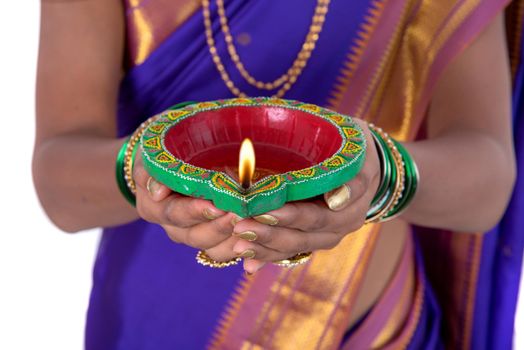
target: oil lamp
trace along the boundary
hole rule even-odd
[[[334,189],[353,178],[360,170],[364,163],[366,146],[361,128],[349,117],[322,107],[298,101],[261,97],[257,98],[241,98],[195,103],[177,106],[160,113],[146,129],[141,140],[143,164],[150,175],[176,192],[213,201],[216,207],[246,217],[257,215],[283,206],[286,202],[311,198]],[[256,170],[255,165],[255,152],[252,144],[256,145]],[[238,167],[238,178],[235,171],[227,171]]]

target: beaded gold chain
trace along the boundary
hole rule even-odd
[[[244,65],[241,61],[233,41],[225,11],[223,0],[217,0],[218,13],[222,32],[223,32],[228,52],[233,62],[243,78],[250,84],[260,89],[271,90],[281,88],[273,95],[276,97],[283,97],[286,92],[292,87],[306,66],[319,38],[329,6],[330,0],[317,0],[317,4],[308,33],[300,51],[289,69],[283,75],[271,82],[263,82],[256,79],[247,71]],[[213,36],[210,11],[210,4],[209,0],[202,0],[206,39],[212,59],[221,77],[225,84],[234,95],[240,97],[246,97],[247,95],[239,89],[234,83],[227,72],[218,53]]]
[[[235,265],[242,261],[242,258],[238,257],[232,259],[224,262],[217,261],[211,258],[205,251],[201,250],[197,253],[196,257],[196,261],[200,264],[204,266],[215,268],[223,268]]]

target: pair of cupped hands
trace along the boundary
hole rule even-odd
[[[133,173],[137,188],[136,196],[138,213],[144,220],[161,225],[171,240],[205,251],[210,258],[220,262],[242,257],[245,271],[251,275],[268,263],[290,258],[296,254],[334,248],[346,235],[359,229],[364,223],[367,212],[380,180],[380,165],[374,143],[366,123],[356,120],[363,129],[367,142],[366,158],[362,170],[349,182],[338,188],[312,200],[289,202],[280,208],[255,217],[241,218],[233,213],[223,211],[215,207],[211,201],[185,196],[174,192],[164,185],[152,178],[143,167],[141,157],[136,158]]]

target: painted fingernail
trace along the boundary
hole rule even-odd
[[[271,215],[267,214],[263,214],[254,217],[255,220],[263,224],[269,225],[273,226],[278,224],[278,222],[279,222],[277,218]]]
[[[248,250],[243,251],[239,256],[246,259],[251,259],[255,257],[255,251],[251,249],[246,249]]]
[[[328,206],[331,210],[336,211],[340,210],[346,206],[350,199],[351,195],[351,191],[348,185],[343,185],[325,194],[325,199]]]
[[[146,187],[150,195],[154,196],[161,188],[162,185],[153,178],[151,177],[150,176],[146,184]]]
[[[257,234],[253,231],[243,231],[245,232],[238,233],[234,233],[234,235],[244,240],[249,241],[255,241],[257,238]]]
[[[211,220],[213,220],[221,216],[220,215],[220,214],[216,212],[214,212],[210,209],[209,208],[205,208],[202,210],[202,214],[206,219]]]
[[[232,226],[234,226],[239,222],[243,220],[243,218],[239,216],[235,216],[231,221]]]

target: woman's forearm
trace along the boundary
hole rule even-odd
[[[465,132],[447,132],[433,139],[410,143],[406,145],[418,165],[420,176],[419,188],[413,201],[402,217],[406,220],[417,225],[450,229],[459,231],[478,232],[487,231],[499,221],[509,201],[516,175],[515,165],[513,153],[488,136],[475,131]]]
[[[138,218],[136,211],[123,197],[120,193],[115,178],[115,162],[118,151],[124,141],[103,137],[76,135],[69,135],[51,138],[39,144],[34,153],[33,162],[33,172],[34,182],[41,202],[47,214],[56,225],[64,231],[71,232],[102,226],[106,227],[128,222]]]

